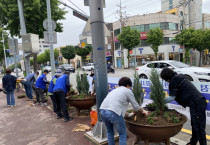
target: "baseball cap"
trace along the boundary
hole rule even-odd
[[[61,76],[62,74],[62,70],[58,69],[57,69],[54,75],[57,76]]]

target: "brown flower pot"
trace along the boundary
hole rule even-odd
[[[174,136],[178,133],[179,133],[182,128],[183,124],[187,121],[187,117],[183,115],[185,120],[180,123],[175,123],[172,125],[163,126],[145,125],[134,123],[129,121],[125,119],[126,124],[129,131],[136,135],[136,139],[133,144],[137,143],[141,138],[143,140],[145,145],[149,145],[149,142],[160,143],[160,142],[164,142],[167,144],[165,145],[170,145],[170,138]]]
[[[72,106],[76,107],[77,115],[78,116],[79,116],[80,110],[87,110],[91,111],[91,107],[96,104],[96,98],[83,98],[85,99],[77,98],[68,98],[67,101],[68,104]]]

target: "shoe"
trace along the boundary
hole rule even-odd
[[[41,105],[41,103],[39,102],[37,102],[36,105]]]
[[[41,106],[47,106],[47,103],[41,103]]]
[[[64,118],[64,122],[72,121],[74,119],[71,117],[67,118]]]
[[[59,115],[58,116],[57,114],[57,119],[59,119],[63,117]]]
[[[7,105],[9,107],[12,105]]]

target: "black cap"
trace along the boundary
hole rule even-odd
[[[44,72],[48,73],[50,72],[46,69],[45,68]]]

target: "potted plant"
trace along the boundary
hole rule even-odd
[[[96,96],[89,93],[89,84],[86,73],[84,73],[80,76],[78,72],[76,76],[77,86],[77,93],[73,88],[69,93],[70,95],[66,98],[69,105],[76,107],[76,112],[78,117],[80,113],[80,110],[87,110],[91,111],[91,107],[96,104]]]
[[[127,116],[126,115],[125,120],[127,127],[132,133],[136,135],[136,140],[132,143],[134,144],[140,140],[141,139],[143,140],[145,145],[149,145],[149,142],[164,142],[167,144],[165,145],[170,145],[170,137],[171,137],[177,134],[181,129],[183,125],[187,120],[186,116],[185,116],[174,110],[171,110],[167,108],[166,103],[164,99],[165,98],[165,94],[163,88],[163,87],[159,79],[159,75],[155,69],[153,69],[150,78],[151,83],[150,90],[151,90],[150,97],[153,101],[152,105],[155,111],[151,111],[149,115],[147,116],[144,115],[139,112],[136,112],[133,116],[129,117]],[[135,77],[134,78],[134,82],[139,80],[139,78]],[[133,88],[133,92],[137,91],[134,89],[140,89],[136,87],[134,87]],[[140,98],[143,96],[139,94]],[[135,86],[135,82],[134,85]]]

